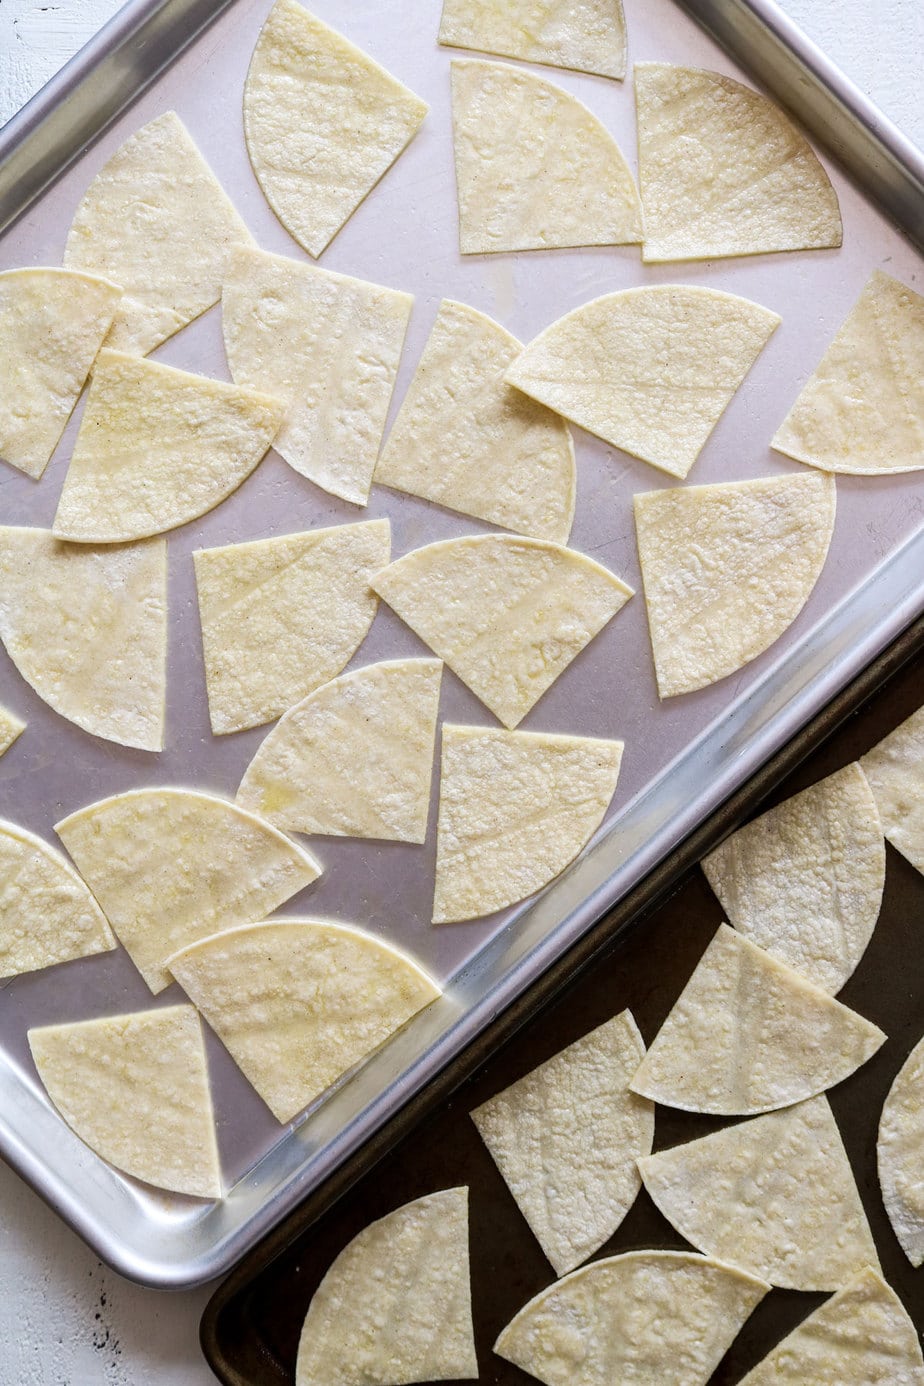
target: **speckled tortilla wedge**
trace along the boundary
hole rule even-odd
[[[913,1050],[895,1078],[883,1106],[879,1125],[877,1149],[879,1180],[884,1204],[895,1235],[912,1265],[918,1267],[924,1264],[924,1093],[924,1038]]]
[[[922,707],[862,757],[860,763],[872,790],[887,839],[918,870],[924,873],[924,707]]]
[[[26,728],[26,723],[0,704],[0,757],[6,753]]]
[[[523,61],[581,71],[621,80],[626,72],[626,28],[621,0],[444,0],[438,37],[441,44],[519,59]]]

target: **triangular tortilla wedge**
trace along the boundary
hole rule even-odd
[[[0,457],[36,480],[41,477],[60,439],[121,298],[121,289],[104,278],[58,268],[13,269],[0,274]]]
[[[507,727],[514,728],[568,665],[633,595],[632,590],[611,572],[579,552],[549,542],[503,535],[478,535],[437,542],[406,554],[372,578],[372,587]]]
[[[167,965],[280,1123],[287,1123],[441,993],[436,984],[410,958],[372,935],[349,926],[304,919],[274,919],[264,923],[223,930],[171,956]]]
[[[26,728],[26,723],[0,704],[0,756],[6,753]]]
[[[808,600],[824,566],[834,527],[837,494],[833,476],[789,474],[747,481],[638,493],[634,499],[636,531],[659,695],[662,699],[694,691],[728,676],[761,654],[789,628]]]
[[[59,543],[49,530],[0,526],[0,639],[23,678],[57,713],[94,735],[142,750],[160,751],[164,743],[167,625],[167,558],[165,541],[158,539],[130,546],[97,548]]]
[[[876,801],[886,837],[918,871],[924,872],[924,706],[864,755],[860,762]]]
[[[613,292],[584,304],[550,325],[528,345],[506,373],[507,382],[600,438],[674,476],[685,478],[717,422],[780,321],[778,315],[749,300],[717,290],[679,285],[659,285]]]
[[[478,1367],[473,1336],[469,1263],[468,1188],[438,1191],[401,1207],[361,1231],[335,1259],[311,1301],[300,1339],[296,1369],[296,1386],[391,1386],[397,1382],[406,1383],[478,1378]]]
[[[917,1267],[924,1264],[924,1038],[911,1053],[894,1080],[883,1107],[879,1126],[877,1150],[879,1179],[885,1208],[896,1236],[911,1264]]]
[[[233,378],[240,385],[267,392],[283,401],[287,410],[273,447],[296,471],[327,491],[355,504],[366,505],[413,301],[411,295],[244,245],[233,250],[222,292],[222,323],[226,353]]]
[[[540,64],[591,73],[621,81],[626,73],[626,32],[622,0],[534,0],[444,0],[438,39],[442,45],[480,51]]]
[[[428,109],[427,104],[352,43],[293,0],[276,0],[258,37],[244,88],[244,125],[248,154],[265,197],[287,231],[312,255],[317,258],[419,130]]]
[[[313,881],[322,871],[314,857],[261,819],[216,796],[187,789],[157,788],[129,791],[89,805],[55,824],[55,829],[152,992],[160,992],[173,980],[165,960],[179,949],[215,932],[267,914]]]
[[[841,246],[842,228],[838,199],[825,170],[811,146],[783,112],[762,95],[721,73],[662,63],[635,64],[640,183],[646,228],[643,258],[647,263],[724,257]]]
[[[626,1010],[577,1041],[471,1112],[472,1119],[538,1241],[559,1277],[585,1261],[615,1232],[640,1191],[641,1183],[635,1160],[651,1151],[654,1132],[654,1105],[630,1092],[628,1084],[646,1050],[631,1013]]]
[[[281,830],[424,843],[426,836],[442,666],[436,659],[409,659],[382,662],[354,670],[322,686],[287,712],[262,743],[241,782],[236,798],[238,804],[267,819]]]
[[[178,1006],[31,1029],[27,1036],[36,1066],[51,1100],[65,1121],[90,1148],[118,1169],[159,1188],[206,1199],[221,1199],[222,1187],[205,1051],[200,1023],[192,1005]]]
[[[299,533],[195,552],[194,559],[212,731],[218,735],[270,722],[340,672],[364,639],[379,605],[369,579],[389,562],[391,526],[386,518]]]
[[[528,71],[505,64],[466,59],[451,63],[453,133],[462,255],[599,245],[638,244],[642,239],[641,208],[632,174],[614,138],[591,111],[568,92]]]
[[[505,383],[504,374],[523,348],[520,342],[492,319],[465,304],[443,300],[416,372],[375,469],[375,481],[526,535],[566,544],[573,519],[576,485],[574,451],[569,429],[562,419]]]

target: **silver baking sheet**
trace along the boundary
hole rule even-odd
[[[435,928],[428,923],[433,880],[435,803],[426,847],[318,838],[310,843],[326,868],[321,879],[284,909],[361,923],[409,950],[446,985],[446,995],[290,1130],[278,1127],[213,1036],[208,1037],[227,1199],[213,1206],[158,1193],[116,1173],[81,1144],[49,1109],[28,1056],[27,1027],[177,1001],[177,986],[153,1000],[123,951],[13,980],[0,995],[0,1151],[117,1270],[162,1288],[202,1282],[222,1272],[413,1093],[903,629],[924,607],[924,488],[920,474],[872,479],[838,478],[838,520],[826,569],[800,618],[762,658],[712,688],[658,705],[641,594],[585,650],[525,720],[523,727],[624,738],[624,770],[608,822],[581,861],[532,904],[482,921]],[[314,7],[427,99],[432,110],[420,134],[322,258],[327,267],[413,291],[415,303],[392,412],[401,401],[443,295],[472,303],[527,340],[559,315],[602,292],[642,284],[685,282],[730,290],[776,309],[784,320],[712,436],[689,479],[690,484],[802,470],[768,449],[768,441],[875,266],[921,288],[922,259],[876,208],[832,165],[846,228],[843,250],[644,268],[632,247],[468,258],[459,257],[448,92],[449,52],[435,44],[439,0],[315,0]],[[316,490],[271,453],[250,479],[217,511],[169,536],[171,613],[167,749],[157,757],[96,740],[59,718],[32,693],[0,651],[0,699],[29,722],[28,731],[0,762],[0,813],[54,841],[53,822],[91,800],[143,784],[196,784],[231,797],[265,730],[214,739],[209,732],[191,559],[194,548],[385,515],[392,519],[394,555],[435,539],[485,528],[421,501],[377,487],[365,512]],[[169,108],[179,112],[256,236],[266,249],[302,256],[263,201],[245,154],[239,111],[244,75],[269,0],[234,0],[0,239],[0,267],[59,262],[72,212],[95,171],[135,128]],[[632,524],[632,493],[676,484],[662,473],[576,431],[580,492],[571,542],[641,589]],[[672,0],[625,0],[632,58],[694,63],[745,76]],[[81,413],[80,408],[40,485],[0,463],[0,521],[50,525]],[[543,69],[593,109],[635,161],[633,85]],[[161,348],[160,360],[227,379],[217,308]],[[383,605],[352,665],[423,650],[419,640]],[[483,706],[447,670],[441,709],[444,720],[491,723]]]

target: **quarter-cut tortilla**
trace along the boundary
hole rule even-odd
[[[561,88],[528,71],[505,64],[466,59],[451,63],[453,133],[462,255],[597,245],[640,243],[643,232],[638,194],[628,165],[613,136],[584,104]]]
[[[438,39],[441,44],[515,58],[519,60],[586,72],[621,80],[626,73],[626,34],[622,0],[444,0]]]
[[[26,728],[26,723],[0,704],[0,756],[6,753]]]
[[[702,1252],[731,1261],[776,1286],[807,1291],[834,1291],[865,1266],[879,1267],[876,1250],[844,1146],[826,1097],[820,1097],[741,1123],[638,1160],[646,1191],[676,1230]]]
[[[576,482],[574,452],[569,429],[562,419],[506,384],[503,375],[522,349],[522,344],[492,319],[465,304],[443,300],[424,352],[376,468],[373,480],[526,535],[566,544],[574,512]]]
[[[221,928],[229,928],[268,914],[315,879],[322,869],[313,856],[261,819],[216,796],[185,788],[137,789],[93,803],[62,820],[54,827],[152,992],[160,992],[173,980],[165,961],[170,955]]]
[[[442,541],[414,550],[375,575],[371,586],[508,728],[515,727],[567,666],[633,595],[632,590],[612,573],[581,553],[550,542],[502,535],[480,535]]]
[[[408,294],[246,246],[233,251],[222,293],[222,319],[225,347],[233,379],[240,385],[269,392],[283,401],[287,410],[273,446],[293,469],[331,493],[359,505],[366,504],[414,297]]]
[[[131,546],[98,548],[60,543],[49,530],[0,526],[0,638],[21,675],[54,711],[94,735],[142,750],[161,751],[164,736],[167,627],[167,558],[165,541],[157,539]]]
[[[442,666],[436,659],[407,659],[381,662],[352,671],[322,686],[287,712],[262,743],[241,781],[236,802],[284,830],[423,843],[426,835]]]
[[[352,43],[293,0],[276,0],[263,26],[253,54],[244,89],[244,125],[247,148],[255,175],[270,205],[287,231],[312,255],[317,258],[418,131],[428,110],[427,104]]]
[[[860,763],[874,795],[886,837],[919,871],[924,872],[924,707],[922,707],[862,757]]]
[[[59,441],[121,298],[121,289],[104,278],[57,268],[26,268],[0,273],[0,457],[34,478],[40,478]]]
[[[296,1369],[296,1386],[394,1386],[401,1383],[477,1378],[478,1368],[473,1335],[469,1263],[468,1188],[442,1190],[405,1205],[365,1228],[347,1245],[332,1264],[311,1301],[300,1339]]]
[[[383,519],[309,531],[195,552],[194,559],[212,731],[218,735],[269,722],[341,672],[366,635],[379,605],[369,579],[389,562],[391,525]]]
[[[624,743],[591,738],[443,724],[435,893],[433,922],[454,922],[493,913],[538,891],[562,871],[579,854],[601,822],[616,789]]]
[[[721,73],[661,63],[642,63],[635,66],[640,182],[646,232],[642,258],[647,262],[700,259],[841,246],[842,228],[838,199],[826,172],[810,145],[782,111],[763,96]]]
[[[885,850],[881,822],[870,787],[859,765],[852,764],[805,790],[741,828],[703,860],[703,870],[734,928],[830,993],[838,992],[854,971],[872,935],[879,914],[885,878]]]
[[[615,1232],[642,1187],[635,1160],[651,1152],[655,1121],[653,1104],[630,1092],[628,1084],[644,1053],[644,1043],[628,1009],[583,1037],[471,1112],[472,1119],[536,1238],[559,1277],[582,1263]]]
[[[167,965],[280,1123],[289,1121],[440,994],[439,988],[408,956],[354,927],[305,919],[276,919],[227,930],[199,941],[170,957]]]
[[[222,1187],[206,1058],[200,1022],[192,1006],[178,1006],[31,1029],[27,1035],[35,1064],[51,1100],[69,1126],[96,1153],[122,1171],[157,1187],[208,1199],[222,1198]]]
[[[884,1104],[880,1120],[877,1146],[879,1178],[884,1204],[895,1234],[910,1262],[916,1267],[924,1264],[924,1038],[911,1053],[896,1077]]]
[[[634,497],[636,530],[658,689],[661,699],[690,692],[726,677],[760,655],[790,627],[811,595],[825,562],[834,526],[837,494],[833,477],[807,473],[644,493]]]
[[[528,345],[506,373],[507,382],[611,444],[672,475],[685,478],[720,417],[780,321],[779,315],[748,300],[722,291],[679,285],[657,285],[614,292],[586,303],[550,325]]]

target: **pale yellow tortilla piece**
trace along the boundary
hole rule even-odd
[[[416,372],[375,469],[375,481],[526,535],[566,544],[573,520],[576,486],[574,451],[569,429],[562,419],[505,383],[504,374],[522,349],[522,344],[491,318],[464,304],[444,299]]]
[[[273,446],[294,470],[329,492],[358,505],[366,505],[413,302],[412,295],[248,247],[234,250],[222,291],[222,321],[226,353],[233,378],[240,385],[265,391],[283,401],[287,410]]]
[[[408,956],[356,927],[305,919],[277,919],[222,931],[170,956],[167,965],[280,1123],[287,1123],[345,1073],[378,1048],[410,1018],[440,995],[439,987]]]
[[[622,0],[444,0],[438,39],[444,45],[481,51],[540,64],[570,69],[622,80],[626,71],[626,32]]]
[[[862,757],[860,763],[872,790],[887,838],[917,870],[924,872],[924,707],[922,707]]]
[[[611,572],[579,552],[546,541],[491,534],[440,541],[408,553],[374,576],[371,586],[508,728],[515,727],[553,682],[633,595],[632,590]]]
[[[524,1307],[498,1337],[494,1352],[550,1386],[704,1386],[744,1323],[771,1287],[730,1264],[685,1252],[642,1250],[600,1260],[574,1272],[540,1293]]]
[[[761,654],[789,628],[809,598],[824,566],[834,527],[837,494],[833,477],[807,473],[644,493],[634,497],[635,522],[659,697],[665,698],[691,692],[728,676]]]
[[[270,722],[341,672],[368,632],[379,603],[369,581],[390,560],[390,524],[384,519],[326,528],[195,552],[194,559],[211,725],[216,736]]]
[[[642,1038],[628,1009],[577,1041],[471,1112],[472,1119],[537,1240],[559,1277],[573,1269],[595,1252],[618,1228],[642,1186],[635,1159],[650,1153],[654,1134],[654,1105],[630,1092],[628,1084],[645,1052]]]
[[[837,993],[854,971],[871,937],[879,915],[885,878],[885,844],[876,803],[862,769],[854,762],[739,829],[702,861],[703,871],[732,924],[741,933],[829,993]]]
[[[894,1080],[883,1107],[879,1125],[877,1149],[879,1178],[885,1208],[896,1236],[911,1264],[917,1267],[924,1263],[924,1038],[911,1053]]]
[[[244,88],[244,127],[248,151],[255,175],[270,205],[287,231],[312,255],[317,258],[418,131],[428,111],[428,105],[360,49],[293,0],[276,0],[259,35]]]
[[[406,1383],[478,1378],[478,1367],[473,1335],[469,1262],[468,1189],[463,1187],[433,1193],[401,1207],[361,1231],[335,1259],[311,1301],[300,1339],[296,1369],[296,1386],[394,1386]]]
[[[823,1096],[747,1121],[640,1159],[639,1168],[647,1191],[669,1222],[700,1251],[728,1260],[779,1287],[809,1291],[834,1291],[865,1266],[879,1268],[877,1253],[844,1146],[827,1099]]]
[[[6,753],[26,728],[26,723],[0,704],[0,756]]]
[[[55,829],[151,991],[158,994],[173,980],[165,961],[170,955],[221,928],[229,928],[268,914],[318,877],[322,869],[314,857],[264,821],[216,795],[178,788],[132,790],[91,804],[60,821]]]
[[[192,1005],[178,1006],[31,1029],[27,1035],[35,1064],[51,1100],[65,1121],[92,1150],[117,1168],[154,1186],[210,1200],[223,1197],[205,1050],[200,1023]]]
[[[0,273],[0,457],[36,480],[41,477],[60,439],[121,298],[121,289],[105,279],[60,268],[25,268]]]
[[[382,662],[356,669],[322,686],[287,712],[262,743],[242,779],[236,798],[239,804],[287,831],[424,843],[426,836],[442,666],[436,659],[409,659]]]
[[[487,915],[532,895],[553,879],[580,853],[600,824],[616,789],[624,743],[592,738],[443,724],[435,893],[433,923],[448,923]]]
[[[0,526],[0,638],[19,672],[41,698],[58,713],[93,735],[143,750],[160,751],[164,744],[167,626],[167,558],[165,541],[158,539],[130,546],[98,548],[61,543],[46,529]]]
[[[591,111],[568,92],[526,70],[505,64],[466,59],[451,63],[453,134],[462,255],[600,245],[636,244],[643,240],[641,210],[633,176],[614,138]]]
[[[838,199],[824,168],[809,144],[784,113],[762,95],[721,73],[661,63],[635,64],[640,183],[646,232],[642,258],[647,262],[692,260],[841,246],[842,228]]]

